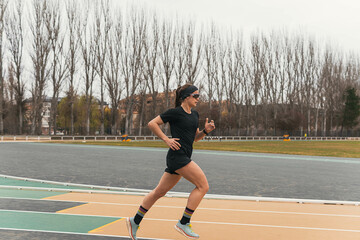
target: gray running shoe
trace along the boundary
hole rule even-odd
[[[193,231],[191,228],[192,227],[190,223],[188,223],[185,225],[181,224],[179,219],[179,222],[174,226],[177,231],[182,234],[186,237],[192,239],[198,239],[199,237],[199,235],[194,232]]]
[[[126,218],[126,221],[129,234],[132,240],[137,240],[136,234],[138,229],[139,229],[139,225],[138,225],[134,222],[134,218],[132,217],[130,218]]]

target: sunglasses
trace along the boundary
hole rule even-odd
[[[196,99],[199,98],[200,95],[198,94],[190,94],[192,97]]]

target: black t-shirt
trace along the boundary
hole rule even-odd
[[[199,124],[199,116],[198,111],[192,110],[190,114],[184,111],[184,110],[181,106],[174,108],[170,109],[160,115],[161,119],[165,123],[169,122],[172,138],[179,138],[178,142],[181,144],[181,148],[189,158],[191,157],[193,148],[193,144],[195,137]],[[169,152],[177,152],[170,149]]]

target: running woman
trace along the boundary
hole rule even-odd
[[[148,194],[145,197],[135,216],[127,219],[127,226],[131,239],[136,240],[136,234],[140,223],[146,213],[153,205],[156,201],[162,197],[177,184],[182,176],[196,186],[190,194],[182,217],[174,227],[178,232],[191,239],[196,239],[200,236],[193,231],[190,224],[190,219],[194,212],[209,189],[208,181],[203,171],[196,163],[191,160],[193,142],[201,140],[206,135],[215,129],[214,121],[209,122],[206,117],[205,128],[200,132],[198,126],[199,116],[197,111],[191,109],[197,105],[199,98],[199,93],[198,88],[191,84],[185,84],[184,86],[177,88],[176,93],[175,108],[170,109],[156,117],[148,123],[149,129],[169,146],[169,150],[166,157],[167,167],[156,188]],[[169,122],[172,138],[167,137],[160,128],[160,125]]]

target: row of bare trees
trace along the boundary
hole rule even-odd
[[[312,135],[323,134],[341,129],[345,101],[344,96],[346,88],[353,87],[359,89],[360,65],[359,56],[353,53],[345,53],[310,37],[303,33],[290,33],[285,31],[257,32],[246,38],[241,33],[221,30],[214,23],[201,27],[195,22],[160,16],[156,12],[134,6],[123,9],[106,0],[92,1],[26,0],[0,0],[0,135],[6,133],[22,133],[40,134],[43,123],[43,105],[46,97],[51,97],[51,114],[48,122],[50,131],[58,129],[58,104],[61,96],[66,96],[70,110],[70,134],[76,134],[74,124],[76,117],[73,104],[80,94],[85,97],[87,119],[83,128],[90,135],[90,119],[94,95],[99,99],[100,122],[99,133],[104,134],[105,102],[109,102],[111,111],[111,134],[121,131],[130,134],[147,134],[143,128],[150,119],[173,105],[170,94],[174,88],[187,82],[192,82],[200,87],[203,103],[199,109],[201,116],[212,118],[217,122],[217,134],[246,135],[278,135],[284,131]],[[120,102],[122,107],[123,118],[119,112]],[[25,96],[29,96],[26,106]]]

